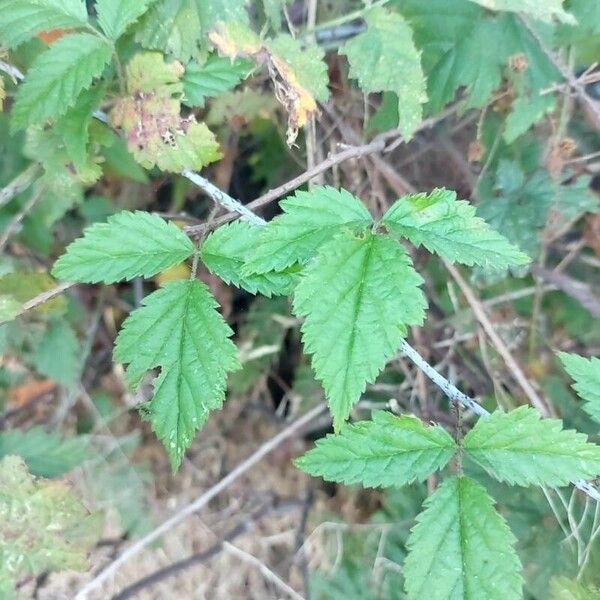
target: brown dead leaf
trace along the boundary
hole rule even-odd
[[[33,380],[18,386],[12,387],[9,391],[9,408],[14,409],[24,407],[37,398],[52,391],[56,388],[56,382],[51,379],[44,379],[42,380]]]

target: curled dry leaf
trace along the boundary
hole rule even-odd
[[[221,55],[232,58],[245,57],[254,60],[257,65],[266,66],[274,87],[275,96],[288,113],[287,141],[289,147],[293,145],[297,137],[299,129],[306,124],[310,115],[317,111],[317,99],[327,98],[326,78],[326,68],[321,59],[320,51],[315,48],[303,50],[297,41],[288,36],[280,36],[274,40],[263,40],[245,26],[233,23],[219,23],[216,30],[209,34],[209,38]],[[312,85],[308,83],[309,77],[313,79]]]

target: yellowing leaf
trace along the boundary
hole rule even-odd
[[[110,115],[111,124],[122,129],[126,135],[128,149],[142,166],[150,168],[156,165],[162,170],[178,172],[185,168],[198,169],[220,158],[220,151],[214,135],[204,123],[198,123],[193,115],[184,118],[180,115],[183,86],[181,81],[184,71],[183,66],[177,62],[166,64],[160,53],[141,53],[134,56],[127,68],[127,88],[130,96],[120,99],[115,105]]]
[[[266,65],[270,77],[273,83],[276,98],[285,108],[288,114],[287,144],[292,146],[297,136],[299,128],[305,125],[310,115],[317,111],[317,100],[326,100],[328,95],[326,64],[322,61],[323,51],[314,46],[303,48],[298,40],[286,35],[281,35],[272,40],[262,40],[248,28],[238,23],[219,23],[216,30],[210,33],[209,37],[221,55],[232,58],[243,57],[251,58],[259,65]]]

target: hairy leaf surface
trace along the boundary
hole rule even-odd
[[[444,189],[436,189],[428,194],[423,193],[405,196],[397,200],[384,215],[383,224],[394,233],[406,237],[415,245],[424,245],[429,251],[437,253],[451,261],[457,261],[471,266],[475,264],[490,268],[502,269],[512,265],[527,264],[530,258],[520,251],[503,236],[495,231],[482,219],[475,215],[476,208],[465,201],[456,200],[456,192]]]
[[[27,40],[42,31],[58,28],[75,28],[85,26],[88,21],[85,2],[81,0],[0,0],[0,40],[5,47],[12,48]]]
[[[139,19],[145,13],[148,8],[155,0],[137,0],[134,2],[126,0],[97,0],[96,7],[98,21],[102,29],[107,36],[114,40],[118,39],[125,31],[127,27]]]
[[[19,86],[11,116],[11,124],[14,129],[22,129],[33,123],[61,116],[75,103],[80,93],[90,86],[94,78],[99,77],[110,60],[112,53],[111,47],[104,39],[89,33],[77,33],[63,36],[36,58],[28,72],[24,82]]]
[[[359,483],[364,487],[379,487],[400,486],[425,479],[433,472],[444,467],[454,454],[456,447],[454,440],[440,425],[426,426],[414,416],[397,416],[385,411],[373,412],[372,421],[364,421],[344,425],[339,434],[330,434],[316,442],[317,446],[295,461],[298,468],[314,476],[322,476],[325,480],[340,482],[347,485]]]
[[[388,236],[369,233],[357,238],[351,232],[344,232],[322,246],[313,262],[306,267],[295,294],[294,310],[297,315],[306,317],[302,327],[302,337],[306,353],[312,354],[312,366],[317,378],[322,380],[337,431],[350,413],[351,407],[359,398],[368,382],[372,382],[397,349],[408,325],[421,324],[424,314],[425,300],[419,286],[423,280],[414,270],[408,257],[400,245]]]
[[[176,225],[150,213],[139,211],[132,212],[124,211],[109,217],[105,223],[96,223],[84,230],[84,236],[76,240],[68,246],[65,254],[55,263],[52,273],[57,278],[88,283],[112,283],[123,279],[128,280],[138,276],[149,277],[184,260],[192,254],[194,249],[192,242]]]
[[[116,340],[114,355],[116,360],[128,364],[125,377],[131,386],[137,385],[146,371],[160,366],[161,373],[154,381],[154,394],[151,400],[143,406],[142,411],[168,452],[173,470],[177,469],[197,430],[203,425],[211,411],[221,407],[224,399],[227,373],[238,368],[237,350],[230,338],[232,331],[216,309],[218,305],[205,284],[196,279],[172,281],[145,298],[142,307],[132,312],[125,322]]]
[[[358,230],[363,229],[372,224],[372,217],[364,204],[349,192],[343,189],[338,190],[327,186],[319,186],[313,188],[310,192],[298,191],[280,202],[283,213],[274,218],[262,229],[254,250],[248,261],[246,273],[258,273],[283,269],[297,262],[303,263],[313,256],[320,246],[331,239],[343,229]]]
[[[480,419],[475,426],[464,438],[463,445],[467,453],[492,476],[499,480],[512,484],[526,486],[534,484],[552,486],[567,485],[570,481],[595,477],[600,474],[600,447],[587,442],[587,435],[571,430],[563,430],[561,421],[556,419],[542,418],[536,410],[526,405],[506,413],[497,411],[488,417]]]
[[[221,226],[207,237],[201,247],[201,257],[204,263],[210,271],[216,274],[227,283],[232,283],[238,287],[241,287],[254,294],[258,292],[268,297],[275,295],[286,295],[292,292],[299,280],[300,265],[291,265],[279,270],[272,270],[261,273],[246,274],[243,268],[247,259],[259,242],[259,238],[262,228],[244,221],[238,220],[232,223]]]
[[[405,585],[409,600],[460,600],[464,599],[517,600],[522,598],[521,564],[514,549],[515,539],[503,517],[495,511],[493,501],[482,486],[467,477],[454,477],[444,481],[434,493],[424,503],[425,510],[420,514],[408,540],[409,553],[404,565]]]
[[[595,357],[587,358],[572,353],[560,352],[558,355],[566,371],[575,382],[572,386],[578,394],[584,401],[583,409],[598,423],[600,423],[600,359]]]
[[[408,138],[420,123],[422,118],[422,105],[427,99],[425,88],[425,79],[421,67],[420,56],[413,42],[412,30],[401,15],[382,8],[374,8],[366,14],[367,30],[344,44],[340,51],[348,56],[350,67],[350,77],[357,79],[362,90],[368,92],[394,91],[398,97],[398,129]]]

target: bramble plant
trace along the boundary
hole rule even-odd
[[[1,124],[8,145],[22,143],[22,157],[14,161],[25,170],[0,191],[4,230],[0,243],[4,248],[25,220],[20,239],[46,258],[57,258],[46,274],[15,259],[0,278],[0,319],[8,324],[36,310],[43,329],[33,368],[71,389],[81,376],[80,346],[60,294],[74,284],[110,284],[157,277],[160,284],[122,321],[114,345],[113,360],[125,366],[124,378],[133,391],[152,377],[152,393],[138,408],[164,446],[174,473],[209,417],[225,403],[228,381],[243,365],[229,326],[210,287],[197,274],[201,265],[222,281],[254,296],[291,298],[292,316],[299,321],[303,350],[326,398],[334,429],[294,463],[303,471],[331,482],[385,488],[440,481],[425,502],[406,543],[404,591],[408,599],[485,598],[503,600],[523,598],[524,576],[514,534],[486,488],[489,478],[514,486],[558,487],[573,484],[593,502],[600,502],[600,492],[588,481],[600,476],[600,447],[538,407],[489,403],[491,413],[440,375],[405,341],[410,331],[425,324],[427,307],[423,273],[413,263],[419,247],[447,262],[473,267],[477,277],[493,280],[524,274],[545,255],[551,210],[569,223],[599,207],[583,175],[574,184],[563,159],[555,172],[539,169],[528,137],[531,127],[563,107],[564,67],[552,50],[565,47],[572,63],[600,34],[600,2],[551,0],[456,0],[368,2],[331,19],[331,28],[361,20],[360,31],[326,49],[328,54],[344,58],[348,77],[363,95],[382,94],[377,111],[364,121],[372,142],[341,149],[298,178],[246,206],[196,172],[223,158],[219,131],[230,123],[229,109],[248,123],[263,109],[271,120],[282,110],[286,145],[302,144],[331,95],[323,32],[329,25],[282,33],[282,13],[290,19],[286,1],[251,3],[233,0],[97,0],[87,4],[80,0],[0,0],[0,40],[6,113]],[[296,189],[346,158],[381,154],[439,120],[450,101],[454,110],[481,109],[476,141],[486,153],[472,203],[446,188],[404,193],[383,210],[340,185],[311,184],[305,191]],[[141,210],[116,210],[101,204],[100,214],[84,220],[83,233],[59,252],[51,230],[75,209],[90,206],[88,189],[100,189],[106,169],[138,182],[168,174],[196,185],[227,213],[224,218],[211,214],[200,224],[184,226],[178,217]],[[361,397],[401,352],[443,389],[459,418],[452,436],[447,424],[377,409],[368,420],[352,420]],[[600,425],[600,361],[562,352],[558,354],[590,418]],[[80,448],[69,454],[73,463],[61,468],[57,440],[31,429],[50,452],[37,468],[35,455],[25,456],[32,475],[57,476],[85,459]],[[22,464],[6,457],[0,467],[0,480],[19,480],[12,502],[22,502],[27,489],[43,504],[51,489],[33,481]],[[8,594],[22,575],[61,566],[49,557],[25,570],[0,566],[0,592]],[[0,437],[0,456],[19,454],[25,440]],[[278,213],[265,222],[254,210],[282,196]],[[510,96],[509,108],[485,112],[503,96]],[[559,593],[579,583],[555,581]],[[583,86],[572,78],[566,82],[581,94]],[[56,349],[63,349],[62,365],[57,364]]]

